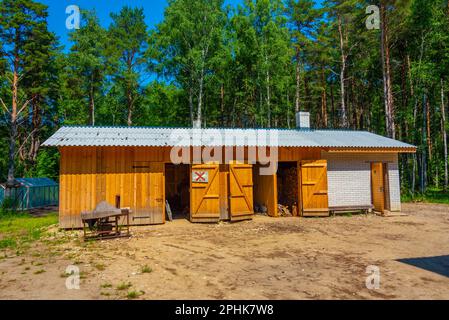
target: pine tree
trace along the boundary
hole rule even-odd
[[[9,142],[7,182],[8,186],[14,185],[15,171],[15,161],[17,150],[16,146],[18,142],[18,132],[19,126],[24,120],[24,114],[27,112],[30,105],[36,97],[29,92],[25,92],[22,87],[22,81],[33,57],[26,56],[35,53],[28,50],[35,40],[33,36],[40,34],[46,29],[46,21],[47,15],[46,6],[29,0],[2,0],[0,3],[0,40],[2,44],[1,50],[3,59],[7,61],[6,69],[1,78],[9,82],[10,88],[8,95],[8,100],[2,98],[0,102],[7,116],[7,125],[9,128]]]
[[[114,77],[116,82],[121,88],[127,108],[126,122],[129,127],[133,124],[133,118],[137,103],[141,95],[141,84],[144,79],[144,72],[146,68],[144,56],[147,46],[148,36],[147,27],[144,20],[143,8],[132,8],[124,6],[118,14],[112,13],[111,17],[113,21],[109,28],[107,37],[110,39],[114,39],[107,48],[107,55],[111,57],[110,61],[115,67]]]
[[[75,95],[78,101],[77,109],[81,106],[88,106],[88,111],[87,124],[91,125],[95,125],[95,118],[97,99],[101,92],[106,82],[105,78],[108,71],[105,67],[106,63],[105,48],[107,39],[106,30],[100,26],[98,19],[94,12],[83,11],[82,14],[83,19],[81,28],[70,33],[70,40],[73,44],[70,50],[67,61],[67,70],[70,74],[69,82],[74,84],[71,86],[76,86]],[[86,112],[82,109],[82,113]]]

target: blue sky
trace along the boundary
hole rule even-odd
[[[49,17],[48,20],[50,30],[56,33],[60,40],[60,43],[68,49],[69,46],[68,37],[69,30],[66,29],[65,22],[68,15],[65,12],[67,6],[72,5],[77,5],[82,9],[95,10],[103,26],[107,27],[111,23],[110,14],[112,12],[118,12],[122,7],[126,5],[134,7],[143,7],[145,12],[146,22],[150,28],[161,21],[163,17],[164,10],[167,4],[167,0],[40,0],[39,2],[46,4],[48,8]],[[236,4],[241,2],[241,0],[225,0],[226,4]]]

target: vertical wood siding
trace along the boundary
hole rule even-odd
[[[106,201],[115,206],[116,196],[120,196],[120,207],[130,207],[135,213],[144,208],[151,208],[150,213],[157,213],[161,218],[154,221],[150,220],[149,223],[164,223],[164,204],[165,195],[164,178],[164,168],[163,163],[169,159],[169,148],[100,147],[65,147],[60,149],[61,154],[60,167],[60,227],[65,228],[81,228],[80,212],[93,210],[99,202]],[[135,167],[140,164],[142,168],[137,171]],[[136,224],[140,223],[136,220]]]

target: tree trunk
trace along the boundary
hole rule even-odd
[[[390,51],[389,45],[388,28],[388,24],[385,4],[382,0],[381,5],[381,48],[382,63],[383,71],[384,93],[384,99],[386,119],[386,127],[387,135],[391,138],[395,139],[396,134],[395,130],[394,111],[394,104],[392,91],[391,78]]]
[[[266,75],[266,79],[267,83],[266,86],[267,98],[266,96],[267,104],[267,112],[268,128],[271,128],[271,99],[270,80],[270,73],[268,69],[267,68]]]
[[[220,91],[220,95],[221,113],[221,123],[222,127],[225,127],[225,108],[224,97],[225,95],[224,84],[221,84]]]
[[[326,85],[326,81],[324,72],[324,68],[322,68],[321,73],[321,78],[323,89],[322,87],[321,104],[321,110],[323,127],[327,129],[328,123],[327,104],[327,98]]]
[[[271,82],[269,66],[268,61],[268,57],[265,53],[266,74],[266,94],[267,94],[266,98],[267,108],[267,112],[268,128],[271,128],[271,95],[270,80]]]
[[[335,118],[336,118],[335,111],[335,106],[334,91],[332,83],[331,83],[330,87],[331,93],[331,107],[332,121],[332,125],[334,129],[336,127],[336,123]]]
[[[37,159],[37,154],[40,146],[40,142],[39,135],[41,123],[42,122],[41,115],[40,104],[42,99],[37,94],[34,98],[32,118],[32,126],[31,130],[32,130],[30,139],[31,139],[30,145],[30,149],[28,153],[28,159],[34,164]]]
[[[427,131],[426,129],[427,119],[426,119],[428,114],[426,109],[428,108],[427,97],[425,93],[423,96],[423,115],[422,142],[421,164],[420,177],[420,190],[424,195],[426,188],[426,184],[427,180],[426,173],[427,169],[426,144],[427,137],[426,136]]]
[[[192,127],[194,126],[194,122],[193,107],[193,92],[192,83],[190,83],[189,90],[189,104],[190,116],[190,120]]]
[[[205,65],[205,52],[203,48],[202,58],[203,57],[200,73],[199,83],[199,87],[198,100],[197,107],[196,122],[195,126],[201,128],[202,114],[203,95],[204,85]]]
[[[411,185],[411,192],[414,197],[415,192],[416,180],[416,171],[417,163],[416,154],[413,154],[412,157],[412,168]]]
[[[402,96],[401,94],[402,106],[403,110],[406,110],[409,100],[408,101],[407,86],[407,62],[406,58],[403,58],[402,64],[401,67],[401,86]]]
[[[311,105],[310,101],[311,97],[309,87],[309,80],[306,74],[304,74],[304,93],[305,101],[303,102],[304,106],[304,110],[310,112],[311,110]]]
[[[441,103],[442,125],[443,144],[444,164],[444,191],[448,191],[448,153],[447,142],[446,121],[445,105],[444,94],[444,82],[442,78],[441,80]]]
[[[428,151],[428,155],[429,161],[432,161],[432,155],[433,157],[432,149],[431,130],[431,124],[430,105],[430,101],[427,97],[426,102],[426,142]]]
[[[338,27],[340,42],[341,61],[340,80],[341,107],[342,117],[342,126],[346,128],[347,126],[348,128],[348,123],[346,107],[345,100],[345,79],[346,63],[347,57],[345,51],[344,39],[342,21],[340,16],[338,16]]]
[[[289,129],[291,128],[290,121],[291,123],[290,116],[290,99],[288,89],[287,87],[286,97],[287,105],[286,116],[287,124],[287,128]]]
[[[89,94],[89,124],[93,126],[95,125],[95,110],[94,91],[94,77],[92,72],[91,78]]]
[[[127,99],[128,109],[127,124],[128,126],[132,126],[132,122],[133,108],[133,99],[131,91],[131,90],[128,86]]]
[[[299,112],[300,110],[300,52],[298,47],[296,50],[296,71],[295,69],[296,75],[296,87],[295,106],[295,113]]]
[[[10,116],[10,137],[9,146],[8,165],[7,186],[6,195],[9,196],[10,195],[10,191],[8,187],[14,185],[15,175],[15,147],[17,138],[18,130],[17,126],[18,108],[18,89],[19,77],[18,73],[20,57],[17,44],[14,51],[13,71],[12,92],[12,108]],[[19,42],[20,35],[19,34],[19,29],[17,28],[15,32],[16,44]]]

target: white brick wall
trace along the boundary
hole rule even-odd
[[[336,206],[369,205],[372,203],[371,198],[371,162],[384,162],[388,163],[390,200],[391,211],[401,211],[400,192],[400,187],[398,163],[398,154],[390,154],[376,153],[372,154],[362,153],[332,153],[322,152],[322,158],[328,160],[328,177],[329,199],[329,206]]]

